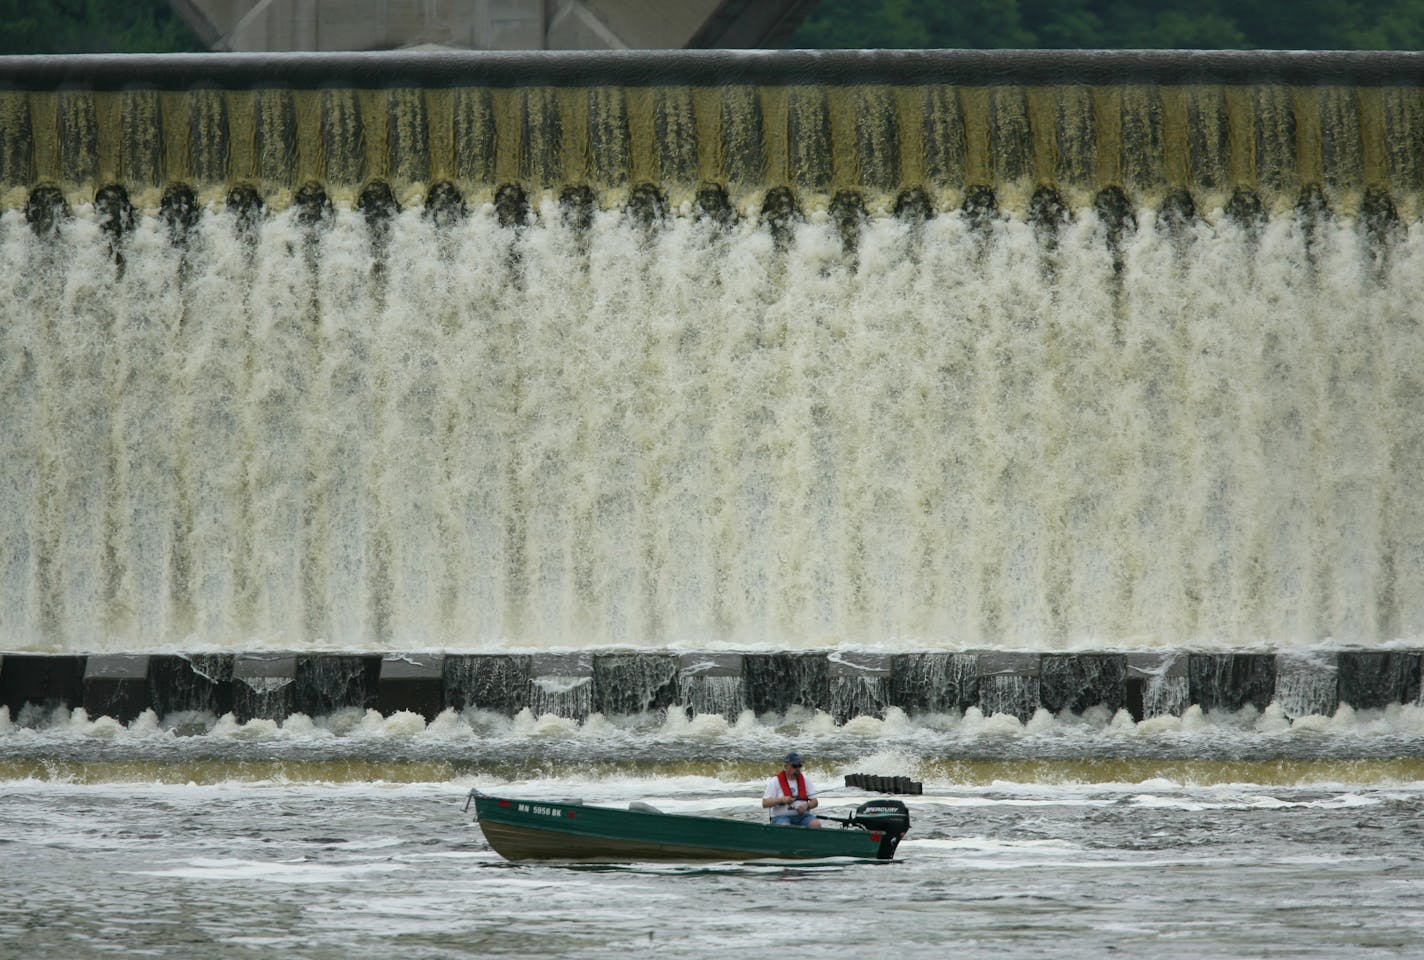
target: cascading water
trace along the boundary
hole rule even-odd
[[[1091,209],[1051,233],[1019,219],[869,217],[850,247],[834,219],[814,212],[783,236],[756,222],[719,223],[682,211],[650,224],[616,211],[597,213],[585,230],[549,201],[524,226],[502,227],[492,206],[445,225],[407,209],[380,232],[342,208],[309,225],[297,207],[242,232],[233,213],[209,212],[176,244],[163,220],[144,213],[117,243],[89,207],[44,237],[13,210],[0,219],[0,628],[8,648],[30,650],[716,648],[1020,649],[1367,645],[1424,638],[1424,373],[1415,359],[1424,343],[1424,233],[1416,223],[1381,238],[1356,221],[1283,211],[1254,226],[1216,214],[1175,227],[1143,208],[1118,239]]]

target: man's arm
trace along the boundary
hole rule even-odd
[[[816,790],[813,784],[808,781],[806,785],[807,795],[805,799],[807,803],[806,810],[814,809],[819,805],[819,801],[816,795]]]

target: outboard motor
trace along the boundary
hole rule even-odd
[[[877,855],[878,859],[887,860],[892,859],[899,842],[910,827],[909,810],[903,802],[892,799],[880,799],[861,804],[856,810],[849,822],[880,836],[881,842]]]

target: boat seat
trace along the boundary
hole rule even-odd
[[[639,801],[633,801],[629,803],[629,811],[660,814],[662,811],[646,803]]]

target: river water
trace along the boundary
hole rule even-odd
[[[27,725],[0,723],[0,854],[8,892],[0,906],[0,957],[622,957],[668,951],[695,958],[741,958],[779,942],[806,956],[1011,956],[1097,958],[1117,952],[1206,958],[1408,956],[1424,935],[1417,904],[1424,891],[1424,710],[1400,707],[1281,726],[1267,714],[1203,715],[1132,725],[1103,717],[1037,718],[859,718],[837,728],[820,715],[608,721],[444,716],[428,726],[409,716],[348,715],[235,725],[230,718],[118,724],[61,711]],[[757,799],[779,751],[793,744],[806,751],[828,813],[846,812],[871,795],[839,785],[851,771],[912,776],[924,783],[924,796],[908,797],[914,824],[893,863],[646,865],[510,864],[491,852],[462,802],[470,789],[619,806],[637,799],[671,812],[759,819]]]

